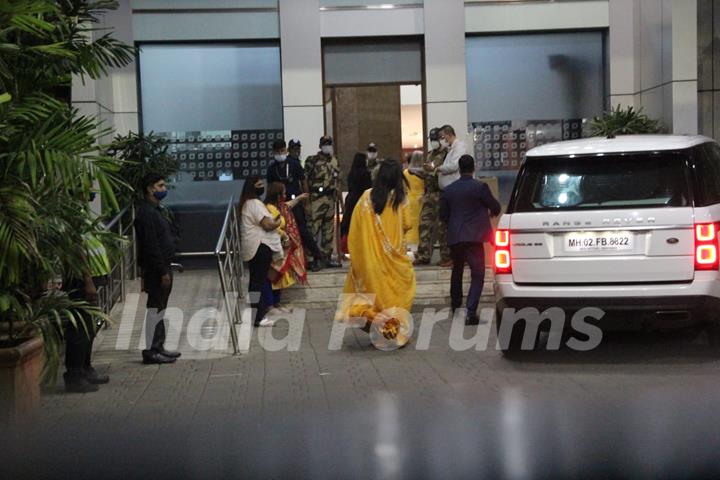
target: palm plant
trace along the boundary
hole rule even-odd
[[[59,364],[59,353],[62,343],[62,321],[69,321],[77,325],[79,316],[103,317],[99,309],[84,302],[70,299],[66,293],[49,289],[49,285],[54,278],[72,276],[80,279],[89,268],[82,235],[89,233],[107,235],[86,207],[93,185],[98,184],[107,210],[118,209],[114,192],[122,183],[117,174],[120,166],[118,161],[96,150],[96,137],[105,133],[94,119],[80,116],[76,109],[71,108],[62,92],[68,92],[73,75],[95,79],[106,73],[108,68],[125,65],[132,60],[133,50],[96,27],[101,14],[117,7],[117,2],[105,0],[5,0],[0,3],[0,346],[12,346],[38,334],[43,336],[46,356],[45,379],[54,378]]]
[[[612,107],[610,111],[605,113],[600,117],[596,117],[592,120],[591,127],[591,135],[596,136],[613,137],[617,135],[642,134],[653,134],[660,133],[665,129],[660,121],[653,119],[644,114],[642,107],[636,110],[631,106],[626,109],[622,108],[620,104],[616,107]]]
[[[119,175],[126,184],[130,186],[132,190],[124,189],[115,193],[121,200],[121,204],[127,204],[133,201],[141,201],[143,196],[142,179],[149,173],[157,173],[169,177],[177,173],[180,165],[179,161],[168,152],[169,141],[165,138],[156,135],[152,132],[147,134],[130,132],[125,136],[117,135],[111,144],[106,147],[106,153],[122,161]]]

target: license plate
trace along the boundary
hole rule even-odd
[[[569,253],[578,252],[613,251],[626,251],[634,249],[634,235],[629,232],[581,232],[567,234],[564,239],[564,251]]]

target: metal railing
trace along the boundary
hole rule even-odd
[[[226,313],[228,319],[231,337],[235,354],[239,353],[238,335],[235,326],[240,323],[243,307],[241,300],[244,299],[242,280],[244,275],[244,268],[241,254],[240,221],[235,195],[228,202],[224,221],[214,253],[217,260],[218,270]]]
[[[104,225],[105,229],[122,237],[126,241],[121,241],[118,247],[120,251],[119,260],[112,267],[110,272],[106,277],[106,283],[98,288],[98,299],[99,305],[103,312],[109,315],[113,307],[124,299],[127,289],[127,282],[137,277],[137,253],[134,228],[135,212],[134,206],[130,205],[121,210],[114,218]]]

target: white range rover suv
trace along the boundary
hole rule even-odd
[[[500,220],[495,239],[495,284],[498,338],[505,309],[535,308],[542,312],[554,307],[563,308],[569,320],[572,313],[587,307],[600,308],[606,315],[595,324],[603,328],[668,328],[686,326],[700,322],[708,324],[711,339],[719,339],[713,322],[720,321],[720,280],[718,258],[718,241],[720,221],[720,147],[711,139],[702,136],[630,135],[613,138],[593,138],[545,145],[529,151],[518,175],[507,211]]]

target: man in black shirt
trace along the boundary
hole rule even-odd
[[[299,140],[291,140],[288,149],[284,140],[278,140],[273,143],[273,158],[267,170],[267,183],[280,182],[285,185],[287,199],[291,200],[304,193],[308,192],[304,169],[300,160],[300,154],[301,144]],[[305,211],[305,204],[301,202],[292,209],[302,240],[304,248],[313,261],[310,267],[312,271],[319,271],[323,262],[323,255],[307,226]]]
[[[146,320],[146,341],[147,349],[142,352],[143,362],[147,364],[161,364],[175,362],[181,353],[164,350],[164,345],[166,333],[164,316],[173,282],[171,263],[175,253],[177,239],[174,234],[169,217],[159,203],[168,194],[164,176],[151,173],[143,178],[144,200],[137,212],[135,223],[138,252],[138,263],[140,267],[143,283],[143,291],[148,293]]]

